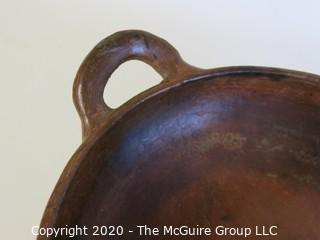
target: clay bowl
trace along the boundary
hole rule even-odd
[[[145,225],[159,227],[166,225],[215,227],[220,225],[232,227],[277,226],[277,235],[271,239],[294,240],[319,240],[320,194],[320,77],[311,74],[281,69],[258,67],[231,67],[206,70],[193,67],[184,62],[174,48],[162,39],[142,31],[123,31],[106,38],[97,45],[82,63],[74,83],[74,101],[82,121],[84,139],[83,143],[68,163],[51,197],[43,217],[41,227],[86,226],[123,226],[126,232],[121,237],[90,236],[79,236],[74,239],[238,239],[233,236],[180,236],[142,237],[127,230],[135,230],[137,225]],[[107,107],[103,100],[103,91],[109,77],[120,64],[131,59],[139,59],[151,65],[164,79],[162,83],[142,93],[115,110]],[[270,239],[270,236],[251,236],[245,239]],[[63,237],[55,238],[39,236],[38,240],[47,239],[68,239]]]

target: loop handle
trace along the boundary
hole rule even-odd
[[[106,118],[113,110],[105,104],[103,97],[104,89],[111,75],[123,62],[134,59],[140,60],[148,64],[156,70],[162,77],[166,81],[175,81],[180,76],[184,76],[195,68],[184,62],[175,48],[166,41],[149,33],[138,30],[127,30],[118,32],[104,39],[90,52],[81,65],[75,79],[73,89],[73,99],[82,122],[83,138],[87,137],[93,129],[101,124],[102,120]]]

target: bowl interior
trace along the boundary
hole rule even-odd
[[[58,224],[96,225],[121,225],[133,230],[138,225],[161,226],[165,225],[214,227],[219,225],[253,227],[257,225],[278,226],[278,239],[320,239],[320,233],[318,229],[320,215],[320,99],[319,88],[298,79],[281,76],[246,74],[222,76],[187,83],[158,95],[144,102],[128,113],[100,138],[87,155],[72,186],[67,194],[66,201],[61,211]],[[137,235],[129,234],[124,239],[136,239]],[[72,205],[75,198],[79,199],[77,205]]]

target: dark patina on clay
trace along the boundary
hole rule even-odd
[[[42,220],[41,227],[86,226],[124,226],[127,230],[138,225],[162,226],[166,225],[214,227],[220,225],[234,227],[277,226],[277,236],[249,236],[245,239],[320,240],[320,204],[320,76],[289,70],[261,67],[230,67],[205,70],[191,66],[183,61],[175,49],[164,40],[146,32],[131,30],[116,33],[100,42],[90,53],[82,64],[75,79],[73,95],[74,101],[81,118],[83,130],[83,142],[65,168],[49,201]],[[103,91],[109,77],[120,64],[131,59],[138,59],[152,66],[164,78],[160,84],[138,95],[117,109],[111,109],[103,102]],[[135,233],[125,233],[125,235],[107,239],[238,239],[233,236],[179,237],[140,237]],[[74,239],[105,239],[104,236],[79,236]],[[53,239],[39,236],[38,240]],[[54,239],[69,239],[62,237]]]

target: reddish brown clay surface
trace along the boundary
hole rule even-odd
[[[76,78],[74,88],[74,100],[82,121],[84,137],[83,143],[67,165],[50,199],[42,220],[41,227],[109,225],[122,225],[127,229],[146,224],[151,226],[180,225],[213,227],[220,225],[235,226],[278,225],[278,235],[270,237],[250,236],[246,239],[320,240],[320,77],[310,74],[286,70],[260,67],[236,67],[204,70],[193,67],[184,62],[174,48],[165,41],[148,33],[140,31],[123,31],[110,36],[98,44],[82,64]],[[161,84],[140,94],[116,110],[109,109],[103,101],[104,86],[112,73],[120,64],[129,59],[139,59],[149,64],[163,76],[164,80]],[[243,237],[224,236],[188,237],[140,237],[133,233],[118,237],[79,237],[75,239],[245,239]],[[38,240],[53,239],[39,236]],[[69,239],[62,237],[54,239]]]

